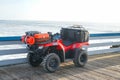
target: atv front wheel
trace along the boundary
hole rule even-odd
[[[38,54],[32,51],[30,51],[27,56],[28,63],[33,67],[38,67],[42,61],[42,59],[37,55]]]
[[[73,60],[75,66],[80,67],[84,67],[87,62],[88,58],[87,52],[85,50],[75,49],[74,52],[75,54]]]
[[[60,59],[58,55],[54,53],[49,53],[51,54],[46,55],[43,61],[43,64],[42,65],[45,71],[50,72],[55,72],[59,67],[60,63]]]

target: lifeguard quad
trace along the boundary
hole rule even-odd
[[[70,26],[66,28],[62,28],[60,31],[60,33],[53,34],[50,32],[45,33],[41,33],[37,31],[30,31],[26,32],[26,35],[22,36],[22,42],[23,42],[28,45],[26,46],[30,49],[29,50],[27,57],[28,61],[31,66],[36,67],[40,65],[41,64],[46,71],[49,72],[54,72],[59,68],[60,64],[61,63],[65,61],[67,59],[72,59],[74,64],[78,67],[82,67],[86,64],[88,59],[87,55],[87,51],[83,49],[83,46],[87,46],[89,45],[88,40],[89,42],[89,32],[84,28],[80,26]]]

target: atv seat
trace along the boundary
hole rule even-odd
[[[64,40],[63,43],[65,46],[69,46],[69,45],[73,44],[73,42],[68,40]]]

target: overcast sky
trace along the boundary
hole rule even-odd
[[[36,20],[59,21],[66,21],[89,22],[96,22],[113,23],[120,23],[120,0],[0,0],[0,19],[3,20]]]

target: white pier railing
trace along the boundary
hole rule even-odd
[[[28,50],[27,52],[26,47],[25,45],[21,43],[20,38],[20,36],[15,36],[13,37],[0,37],[0,66],[10,65],[14,64],[25,63],[26,61],[26,57]],[[90,34],[90,40],[89,42],[90,44],[88,48],[88,55],[98,54],[107,53],[116,52],[120,52],[120,33],[103,33],[99,34]],[[117,47],[112,47],[113,45],[118,45]],[[110,48],[111,46],[112,48]]]

